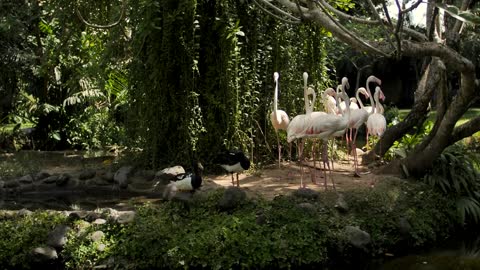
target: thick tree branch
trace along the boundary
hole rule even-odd
[[[401,11],[402,14],[405,14],[417,8],[423,1],[424,0],[417,0],[417,2],[412,5],[408,8]]]
[[[470,136],[474,134],[479,131],[480,131],[480,116],[478,116],[461,125],[456,127],[453,131],[451,137],[450,135],[450,139],[449,143],[452,144],[462,139]]]
[[[357,16],[352,16],[342,12],[336,9],[330,5],[324,0],[314,0],[317,2],[321,3],[322,5],[336,16],[341,19],[363,24],[372,25],[378,25],[383,24],[391,28],[391,22],[389,18],[388,11],[386,11],[387,20],[373,20],[361,18]],[[409,36],[417,40],[422,41],[428,40],[424,34],[404,26],[403,27],[402,31]]]
[[[289,18],[293,19],[292,20],[288,20],[281,17],[271,12],[265,8],[259,3],[255,0],[253,0],[253,3],[263,11],[269,15],[284,22],[291,24],[297,24],[301,23],[301,20],[287,13]],[[278,8],[274,6],[275,10],[279,11],[279,9]],[[283,15],[285,12],[280,10],[282,13]],[[271,5],[270,2],[269,5]]]

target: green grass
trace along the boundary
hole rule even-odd
[[[456,126],[457,126],[461,125],[474,118],[478,116],[480,116],[480,108],[471,108],[457,121]],[[399,109],[399,115],[400,119],[404,119],[408,114],[410,111],[410,109]],[[435,121],[436,117],[436,111],[431,111],[428,116],[428,120]],[[480,131],[473,134],[473,138],[474,137],[480,138]]]

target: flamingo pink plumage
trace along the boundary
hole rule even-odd
[[[347,127],[350,114],[349,105],[346,114],[343,116],[328,114],[314,114],[308,113],[304,115],[299,115],[293,118],[287,129],[287,141],[289,142],[301,138],[319,138],[323,140],[327,140],[334,134],[340,132],[344,132]],[[342,90],[341,95],[349,103],[348,97]],[[348,79],[344,78],[342,81],[342,85],[348,85]],[[325,189],[327,184],[326,171],[325,172]],[[301,179],[301,186],[303,186],[303,179]],[[328,156],[325,152],[323,156]],[[334,183],[332,178],[334,188]]]
[[[383,115],[383,107],[380,103],[379,99],[384,100],[385,98],[384,94],[380,87],[377,86],[375,90],[374,96],[375,104],[375,112],[368,117],[367,124],[367,133],[366,137],[367,143],[368,145],[368,137],[369,135],[381,137],[383,134],[386,128],[386,120],[384,116]]]
[[[281,148],[279,139],[278,134],[278,130],[287,130],[290,120],[286,112],[282,110],[278,110],[278,84],[279,74],[278,72],[274,72],[274,76],[275,86],[274,95],[273,110],[270,116],[271,121],[276,133],[278,150],[278,165],[280,169],[281,159]]]
[[[367,121],[369,114],[364,108],[363,103],[359,97],[359,93],[361,93],[367,97],[370,97],[366,89],[361,86],[356,92],[356,98],[360,106],[360,108],[356,110],[352,110],[350,113],[349,135],[347,132],[347,144],[350,143],[354,158],[354,176],[359,177],[358,170],[358,157],[356,151],[356,138],[358,133],[358,129]],[[355,130],[353,137],[352,136],[353,130]]]

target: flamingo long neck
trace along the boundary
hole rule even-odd
[[[375,101],[375,112],[377,113],[381,113],[379,112],[381,109],[383,113],[383,106],[380,104],[379,97],[380,92],[379,91],[375,91],[374,97]],[[373,108],[373,105],[372,106]]]
[[[372,108],[371,112],[368,114],[373,114],[374,110],[373,109],[375,108],[375,104],[373,96],[371,92],[369,84],[374,80],[375,80],[375,77],[373,76],[371,76],[367,78],[366,84],[366,88],[369,95],[369,97]]]
[[[359,91],[360,92],[358,88],[356,92],[356,97],[358,104],[359,104],[361,109],[364,109],[364,105],[359,95]]]
[[[310,110],[310,108],[308,96],[308,89],[307,85],[308,77],[308,73],[304,72],[303,74],[304,84],[304,97],[305,109],[306,113],[312,112]]]
[[[312,96],[312,100],[310,105],[309,103],[309,111],[310,113],[313,112],[315,104],[316,98],[316,94],[314,90],[312,88],[312,91],[308,91],[308,94],[307,97],[310,93]]]
[[[273,112],[276,118],[278,107],[278,80],[279,79],[275,80],[275,84],[274,97]]]

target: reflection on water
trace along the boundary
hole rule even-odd
[[[446,242],[440,247],[434,248],[427,252],[420,254],[416,254],[404,256],[386,261],[379,267],[376,269],[383,270],[480,270],[480,237],[477,232],[462,235],[457,238]]]

